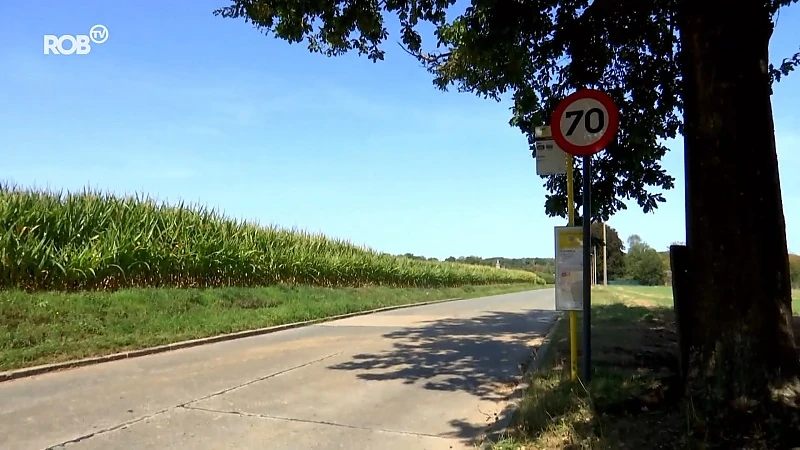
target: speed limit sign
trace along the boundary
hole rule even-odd
[[[604,92],[592,89],[582,89],[570,95],[559,103],[551,119],[551,127],[553,138],[558,146],[566,152],[576,156],[590,156],[602,150],[614,139],[619,127],[619,112],[611,97]]]

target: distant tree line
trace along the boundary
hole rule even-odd
[[[669,251],[658,251],[646,243],[640,236],[635,234],[628,237],[626,246],[620,238],[616,229],[606,224],[605,241],[603,239],[603,223],[593,223],[591,227],[592,245],[597,256],[595,261],[598,283],[603,284],[603,259],[602,254],[603,246],[606,245],[607,271],[609,282],[617,281],[632,282],[642,285],[663,285],[670,282],[670,270]],[[499,259],[501,267],[528,271],[536,273],[541,276],[549,283],[555,283],[555,258],[513,258],[497,257],[483,258],[476,256],[456,257],[450,256],[443,261],[486,266],[495,266]],[[793,288],[800,288],[800,255],[790,255],[790,276]],[[440,261],[436,258],[431,258],[407,253],[399,256],[417,260]],[[679,241],[672,244],[681,244]]]
[[[554,283],[555,266],[555,262],[554,258],[513,258],[497,257],[483,258],[476,256],[462,256],[458,257],[450,256],[443,261],[484,266],[496,266],[498,259],[502,268],[521,270],[532,272],[538,274],[550,283]],[[399,256],[416,260],[441,261],[437,258],[429,257],[407,253]]]
[[[447,262],[454,262],[477,265],[495,266],[499,260],[501,267],[520,270],[524,270],[537,273],[555,273],[555,262],[554,258],[513,258],[497,257],[483,258],[475,256],[459,257],[450,256],[444,260]]]
[[[630,236],[627,240],[627,248],[619,236],[617,230],[605,224],[605,242],[604,240],[603,223],[592,223],[591,229],[593,252],[596,256],[595,262],[597,273],[597,282],[603,284],[603,247],[606,246],[607,271],[609,282],[619,280],[644,285],[663,285],[667,282],[669,266],[665,264],[660,254],[646,243],[637,235]]]
[[[638,284],[651,286],[656,285],[665,285],[669,279],[667,278],[669,267],[657,250],[651,247],[637,235],[633,235],[628,238],[628,251],[625,257],[625,272],[626,278],[636,281]]]

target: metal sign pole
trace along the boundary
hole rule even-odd
[[[537,174],[541,176],[545,175],[566,174],[567,184],[568,226],[573,227],[575,223],[575,209],[573,179],[573,155],[565,152],[556,145],[552,139],[551,125],[535,127]],[[578,379],[578,315],[576,310],[568,310],[569,326],[570,360],[570,378],[574,381]],[[557,310],[559,310],[559,294],[557,286],[555,296]],[[556,278],[560,268],[558,264],[558,254],[556,254],[557,265],[556,270]],[[559,246],[556,242],[556,252],[558,253]]]
[[[591,273],[587,262],[591,260],[591,178],[592,174],[591,163],[592,156],[583,156],[583,259],[584,263],[583,280],[583,341],[582,356],[583,362],[582,367],[583,371],[582,380],[587,385],[591,379],[591,318],[590,314],[591,306]]]
[[[583,383],[589,383],[591,378],[591,295],[593,269],[588,266],[592,264],[591,237],[591,216],[592,156],[608,146],[614,138],[619,129],[619,110],[614,101],[607,93],[594,89],[579,89],[559,102],[551,117],[550,126],[553,139],[560,149],[574,156],[583,157],[583,214],[582,283],[575,282],[576,285],[582,284],[583,298],[582,308],[583,312]]]
[[[573,382],[578,378],[578,318],[577,311],[568,311],[569,322],[570,350],[570,377]],[[570,153],[567,157],[567,191],[568,213],[568,226],[575,226],[575,210],[573,178],[573,157]]]

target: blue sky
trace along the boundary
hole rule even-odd
[[[354,54],[334,59],[308,53],[303,44],[293,45],[262,35],[243,22],[213,17],[211,10],[227,4],[227,0],[209,0],[170,2],[84,0],[80,2],[24,2],[5,12],[0,42],[0,178],[24,185],[73,190],[88,186],[120,193],[143,192],[164,200],[197,202],[220,209],[230,216],[321,232],[392,253],[409,252],[442,258],[452,255],[508,256],[553,256],[552,227],[564,221],[546,217],[543,207],[545,192],[523,135],[508,125],[509,105],[454,92],[441,92],[432,87],[430,76],[396,46],[397,32],[392,28],[385,61],[375,64]],[[795,105],[800,97],[800,73],[778,84],[773,98],[789,249],[800,254],[800,115]],[[684,239],[682,142],[675,141],[663,164],[677,179],[677,188],[666,194],[668,202],[655,213],[644,215],[635,204],[609,221],[624,239],[635,232],[659,250]],[[85,56],[43,56],[42,34],[84,34],[98,22],[109,28],[109,40]],[[773,62],[795,52],[800,42],[790,24],[800,22],[800,6],[783,10],[771,46]]]

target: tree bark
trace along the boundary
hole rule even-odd
[[[736,406],[748,405],[765,399],[788,380],[795,380],[800,371],[791,325],[791,293],[786,235],[771,106],[768,68],[768,46],[773,28],[770,9],[765,1],[743,0],[736,4],[715,0],[681,0],[678,25],[681,36],[683,78],[687,245],[691,256],[690,270],[692,283],[688,300],[694,304],[694,314],[689,319],[692,330],[690,343],[689,388],[692,392]]]

